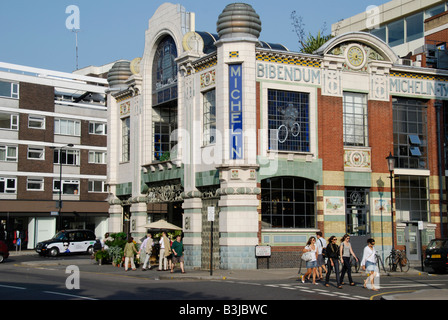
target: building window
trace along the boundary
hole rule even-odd
[[[427,111],[426,104],[419,100],[411,99],[393,98],[393,105],[394,155],[397,157],[396,168],[417,169],[427,169]]]
[[[16,192],[17,179],[15,178],[8,178],[0,177],[0,194],[15,194]]]
[[[412,176],[396,176],[394,180],[395,181],[396,211],[397,221],[428,221],[429,211],[429,202],[428,181],[428,177]]]
[[[13,162],[17,162],[17,146],[8,146],[0,145],[0,161]]]
[[[45,160],[45,150],[44,148],[28,147],[28,154],[27,158],[29,159],[36,160]]]
[[[45,129],[45,117],[33,116],[29,116],[28,121],[28,126],[29,128],[38,129]]]
[[[102,193],[106,193],[107,191],[107,186],[105,181],[99,181],[89,180],[88,183],[88,192]]]
[[[78,166],[80,163],[80,154],[79,150],[73,150],[55,149],[54,152],[54,158],[53,163],[56,164],[69,165]]]
[[[44,189],[44,179],[42,178],[28,178],[27,181],[27,190],[30,191],[43,191]]]
[[[385,42],[387,42],[386,31],[386,27],[384,26],[370,30],[370,33],[375,36],[376,36]]]
[[[153,105],[157,105],[172,100],[177,99],[177,64],[175,60],[177,57],[177,49],[175,43],[171,36],[166,36],[160,43],[157,48],[155,55],[153,69],[154,70],[153,79],[154,86],[153,91]]]
[[[19,120],[19,119],[18,115],[11,114],[5,113],[0,113],[0,129],[17,130],[18,130]]]
[[[103,123],[90,122],[89,125],[89,133],[92,134],[103,135],[107,135],[107,124]]]
[[[126,162],[130,161],[130,116],[126,118],[122,119],[122,162]]]
[[[400,21],[393,22],[389,24],[388,25],[388,43],[391,47],[399,45],[404,43],[405,36],[404,33],[404,20],[398,20]]]
[[[106,164],[107,153],[105,152],[103,152],[89,151],[88,162],[92,164]]]
[[[79,181],[75,180],[62,180],[62,194],[67,195],[77,195],[79,191]],[[54,180],[53,183],[53,192],[59,193],[60,189],[60,181],[58,180]]]
[[[435,7],[429,8],[431,9],[426,10],[425,15],[425,19],[427,19],[436,15],[444,12],[445,10],[445,4],[441,4],[441,5]]]
[[[419,39],[424,37],[424,13],[422,12],[417,14],[410,16],[406,18],[406,42],[409,42],[414,40]]]
[[[269,150],[300,152],[310,152],[309,111],[309,94],[307,93],[274,90],[270,89],[268,92],[268,116],[269,138]]]
[[[262,202],[262,228],[316,228],[316,222],[315,187],[315,182],[307,179],[296,177],[276,177],[262,180],[261,184],[262,192],[261,196]]]
[[[176,143],[176,139],[172,137],[172,133],[177,129],[177,108],[162,108],[156,107],[158,108],[153,108],[153,119],[154,141],[154,159],[159,161],[163,161],[170,160],[171,156],[170,151],[175,147]]]
[[[17,99],[19,98],[19,84],[10,82],[0,81],[0,97],[12,98]]]
[[[208,145],[216,143],[216,104],[215,97],[216,93],[215,89],[214,89],[203,94],[203,145]]]
[[[343,137],[345,146],[368,146],[368,135],[367,102],[366,95],[357,93],[344,92],[343,99],[343,125],[344,135]]]
[[[81,122],[77,120],[56,119],[55,120],[55,134],[65,135],[76,136],[80,136],[81,134]]]

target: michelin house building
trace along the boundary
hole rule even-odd
[[[160,6],[151,18],[146,32],[143,56],[130,61],[118,61],[109,72],[108,107],[108,138],[109,232],[127,231],[138,239],[146,233],[145,224],[163,219],[182,227],[187,268],[209,268],[212,260],[213,267],[225,269],[253,269],[266,266],[267,259],[256,258],[256,246],[265,246],[270,249],[270,267],[294,267],[298,261],[298,255],[310,236],[321,230],[326,237],[348,233],[364,245],[367,237],[374,237],[380,250],[388,253],[392,246],[404,246],[405,224],[398,226],[398,221],[424,221],[424,237],[434,237],[440,229],[440,209],[434,202],[439,186],[437,158],[436,105],[447,99],[448,74],[437,70],[400,65],[398,58],[388,45],[374,35],[361,32],[351,32],[333,38],[312,55],[293,52],[281,45],[264,42],[259,39],[263,24],[254,8],[244,3],[229,4],[219,16],[215,33],[195,30],[195,16],[180,5],[167,3]],[[395,155],[392,187],[386,156]]]

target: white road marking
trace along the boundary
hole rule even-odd
[[[65,296],[75,298],[89,300],[96,300],[98,299],[87,297],[81,296],[68,294],[55,292],[49,291],[44,291],[44,293],[52,294],[57,295]]]
[[[26,290],[26,288],[22,287],[12,286],[4,285],[0,285],[0,287],[8,288],[13,289]]]

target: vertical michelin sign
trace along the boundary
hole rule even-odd
[[[232,160],[243,159],[243,112],[242,105],[243,107],[242,94],[242,64],[233,64],[229,66],[229,115],[230,137],[230,159]]]

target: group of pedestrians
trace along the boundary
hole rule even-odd
[[[159,257],[159,266],[158,271],[165,271],[169,270],[173,274],[175,265],[179,263],[182,273],[185,273],[184,267],[183,244],[181,240],[181,236],[179,235],[176,236],[176,240],[172,242],[167,236],[166,232],[162,232],[162,236],[159,241],[160,248]]]
[[[351,255],[359,264],[359,260],[352,248],[350,241],[350,237],[347,233],[342,237],[340,246],[338,246],[336,237],[332,236],[328,239],[328,243],[322,236],[322,232],[316,232],[316,237],[310,237],[303,251],[309,256],[306,262],[307,272],[300,278],[303,284],[312,277],[312,284],[318,285],[316,280],[323,280],[323,273],[326,272],[325,281],[325,286],[329,287],[330,276],[333,270],[336,276],[336,284],[338,289],[342,289],[344,282],[345,275],[347,275],[350,286],[356,286],[352,278],[351,269]],[[376,252],[374,246],[376,240],[369,238],[363,252],[363,257],[361,261],[361,267],[369,273],[368,278],[364,280],[364,289],[369,285],[371,289],[377,291],[377,289],[374,284],[375,277],[379,275],[376,265]],[[339,261],[342,267],[339,271]]]
[[[168,271],[168,266],[172,273],[174,272],[174,268],[177,263],[180,263],[181,272],[185,273],[184,267],[183,246],[180,234],[177,236],[175,241],[171,241],[167,236],[166,232],[164,231],[159,241],[160,248],[159,255],[159,266],[158,271]],[[143,251],[145,254],[145,259],[142,267],[142,271],[150,270],[151,268],[149,261],[152,254],[152,251],[155,244],[152,238],[151,233],[147,233],[146,237],[140,246],[139,250],[136,248],[133,237],[129,237],[124,249],[125,270],[127,273],[130,264],[132,270],[135,271],[136,269],[134,258],[136,254],[140,255]]]

